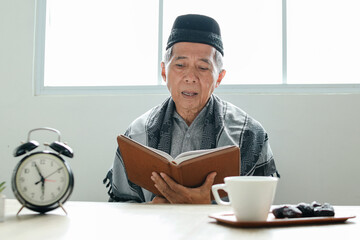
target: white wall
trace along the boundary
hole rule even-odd
[[[21,141],[25,141],[29,130],[38,127],[49,126],[61,130],[63,139],[75,150],[75,158],[69,160],[75,175],[75,187],[71,200],[104,201],[108,199],[102,180],[112,163],[116,146],[116,135],[123,132],[133,119],[153,106],[163,101],[166,95],[62,96],[34,96],[33,91],[34,18],[35,0],[0,0],[0,181],[8,181],[5,193],[10,198],[14,197],[11,191],[11,175],[15,165],[21,159],[12,157],[13,150],[19,145]],[[220,97],[233,103],[246,111],[262,123],[269,133],[271,144],[281,176],[275,203],[285,203],[310,202],[314,200],[335,204],[360,205],[360,191],[358,187],[360,180],[360,165],[359,161],[360,135],[360,94],[339,95],[283,95],[270,94],[264,95],[252,94],[221,94]]]

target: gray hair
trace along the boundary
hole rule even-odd
[[[215,62],[215,66],[217,69],[219,74],[223,69],[223,57],[221,53],[217,50],[215,48],[215,54],[214,58]],[[172,56],[173,48],[173,46],[172,46],[165,52],[163,60],[166,65],[170,60]]]

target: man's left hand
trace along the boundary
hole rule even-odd
[[[214,180],[217,173],[213,172],[208,175],[203,185],[197,188],[188,188],[181,185],[177,183],[167,175],[164,173],[160,173],[153,172],[151,178],[154,182],[155,186],[170,203],[182,203],[205,204],[210,204],[211,202],[210,194],[211,190],[211,186],[213,185]]]

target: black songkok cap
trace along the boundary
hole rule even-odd
[[[216,49],[223,55],[224,55],[220,29],[219,24],[212,18],[203,15],[190,14],[177,17],[173,25],[171,33],[168,40],[166,50],[172,46],[176,43],[181,42],[190,42],[207,44],[212,46]]]

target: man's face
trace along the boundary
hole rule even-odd
[[[163,79],[167,84],[167,86],[175,103],[177,111],[181,116],[184,113],[191,113],[196,114],[200,112],[207,102],[214,90],[220,83],[225,74],[225,70],[219,74],[219,70],[216,68],[214,56],[216,51],[212,46],[198,43],[181,42],[175,44],[173,47],[172,56],[170,60],[166,65],[162,62],[162,73]]]

